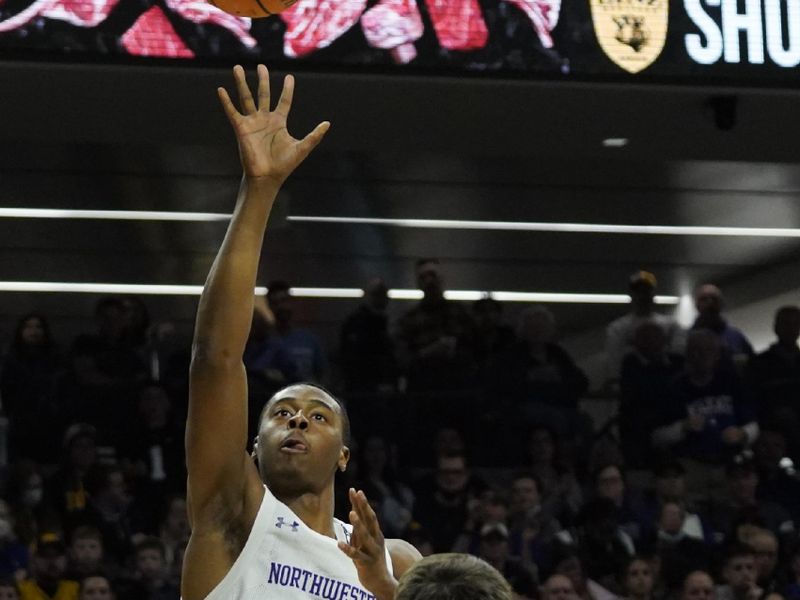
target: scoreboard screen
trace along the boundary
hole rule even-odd
[[[226,13],[207,0],[0,0],[0,57],[87,61],[197,61],[207,65],[264,62],[275,67],[510,77],[794,87],[800,82],[800,0],[298,0],[281,14],[252,19]]]

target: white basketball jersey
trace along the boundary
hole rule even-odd
[[[276,499],[265,485],[265,494],[246,544],[230,570],[205,600],[375,600],[374,596],[362,587],[353,561],[338,548],[337,541],[349,542],[353,527],[334,518],[334,530],[338,540],[321,535],[308,527],[284,504]],[[392,573],[391,560],[387,549],[386,556],[388,570]]]

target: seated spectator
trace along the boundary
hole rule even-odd
[[[756,577],[755,556],[752,549],[743,545],[735,545],[727,551],[722,570],[722,579],[724,583],[716,587],[716,600],[758,600],[761,596],[763,591],[757,585]]]
[[[295,300],[290,294],[290,285],[284,281],[271,281],[268,286],[267,300],[269,308],[275,316],[275,331],[278,337],[294,366],[294,373],[300,381],[324,383],[326,376],[327,365],[322,346],[316,335],[306,329],[297,327],[293,324],[294,306]]]
[[[561,547],[556,554],[555,560],[553,561],[555,574],[559,574],[564,576],[569,579],[578,598],[582,600],[616,600],[616,596],[611,592],[597,582],[587,576],[582,564],[581,560],[574,550],[565,547]]]
[[[7,496],[11,503],[15,522],[15,531],[20,542],[27,547],[32,547],[35,543],[39,530],[58,530],[61,525],[61,518],[51,498],[46,498],[44,479],[40,465],[30,460],[25,459],[12,463],[7,486]]]
[[[501,522],[485,524],[481,529],[478,556],[500,572],[509,583],[517,597],[523,599],[536,600],[537,590],[538,585],[536,572],[529,566],[524,564],[520,559],[510,556],[509,545],[509,533],[507,527]]]
[[[451,550],[456,539],[463,530],[467,520],[469,502],[475,498],[476,483],[472,478],[465,456],[458,454],[438,456],[433,483],[421,486],[417,495],[418,500],[415,509],[415,517],[430,533],[435,552],[446,552]]]
[[[578,600],[578,595],[575,590],[571,580],[566,576],[559,574],[552,574],[543,584],[540,589],[541,600]]]
[[[536,424],[531,430],[527,438],[527,467],[542,483],[543,496],[542,501],[543,510],[557,518],[563,524],[569,523],[579,511],[583,500],[582,491],[571,464],[564,458],[563,447],[554,431],[548,427]]]
[[[79,580],[79,600],[115,600],[116,597],[110,580],[106,576],[99,574],[91,574],[85,576]]]
[[[191,532],[188,519],[187,504],[184,496],[175,494],[168,497],[165,502],[158,532],[158,536],[164,545],[166,561],[171,570],[179,574],[179,557],[187,545]]]
[[[554,536],[562,528],[557,520],[544,509],[542,503],[541,483],[536,476],[531,473],[519,473],[514,477],[511,487],[511,499],[509,517],[511,551],[513,555],[521,557],[524,564],[547,565],[548,550]]]
[[[68,561],[67,578],[72,580],[79,581],[85,577],[97,572],[106,567],[102,535],[97,528],[89,526],[80,526],[73,531],[70,537],[70,544],[68,548]]]
[[[28,314],[19,320],[9,352],[4,358],[0,380],[0,390],[3,411],[9,419],[8,448],[10,459],[31,458],[45,464],[51,462],[58,453],[58,442],[72,417],[69,406],[58,398],[58,385],[64,369],[63,359],[52,337],[48,322],[44,316],[39,314]]]
[[[742,541],[753,550],[755,555],[755,561],[757,584],[764,594],[780,593],[781,589],[777,572],[779,556],[779,544],[778,539],[771,531],[760,528],[754,528]]]
[[[662,325],[654,321],[644,320],[635,329],[633,341],[633,351],[627,354],[622,363],[620,386],[619,425],[620,444],[626,465],[633,469],[647,468],[657,457],[651,442],[652,433],[659,426],[663,415],[668,412],[671,383],[683,368],[683,357],[670,352],[667,345],[668,340]]]
[[[475,375],[476,336],[474,323],[468,312],[459,303],[445,299],[443,282],[438,259],[420,259],[416,264],[417,287],[425,293],[423,299],[400,318],[397,324],[397,350],[401,365],[406,374],[409,392],[421,392],[465,390],[472,385]]]
[[[575,527],[557,533],[556,538],[561,543],[573,547],[580,557],[587,576],[605,587],[613,587],[613,582],[627,559],[635,554],[635,547],[631,539],[622,529],[616,519],[616,508],[612,502],[606,498],[597,498],[586,503],[578,516]]]
[[[800,522],[800,479],[796,476],[793,463],[787,455],[787,444],[785,435],[779,431],[774,429],[760,431],[759,437],[753,447],[755,461],[759,478],[759,484],[757,492],[759,500],[778,504],[787,510],[795,523]]]
[[[358,488],[363,489],[375,509],[383,534],[387,537],[399,537],[411,523],[415,498],[409,487],[399,480],[389,446],[385,439],[379,436],[372,435],[367,438],[363,446],[361,465],[361,482]]]
[[[62,462],[59,468],[48,482],[45,495],[52,501],[59,512],[68,521],[77,519],[88,509],[88,496],[85,485],[87,474],[98,464],[95,427],[86,423],[73,423],[64,434]]]
[[[624,532],[635,542],[641,537],[642,533],[638,516],[640,511],[638,501],[628,489],[622,468],[616,464],[601,465],[592,475],[594,488],[592,492],[594,497],[607,499],[612,502],[616,510],[616,521]]]
[[[800,336],[800,306],[784,306],[775,313],[774,329],[777,339],[769,348],[755,357],[751,362],[749,369],[757,397],[761,423],[768,423],[773,427],[778,427],[792,438],[797,437],[797,424],[800,419],[796,402],[800,394],[800,350],[797,341]],[[796,447],[794,455],[799,457]]]
[[[620,378],[623,358],[634,349],[634,338],[637,327],[644,321],[652,321],[663,328],[667,341],[666,346],[669,352],[683,355],[684,347],[684,332],[672,317],[655,312],[655,291],[657,284],[655,276],[648,271],[638,271],[629,278],[629,291],[631,299],[631,309],[629,313],[612,322],[606,330],[606,348],[607,376],[610,383],[616,383]]]
[[[736,373],[721,362],[720,340],[714,333],[704,330],[694,330],[688,335],[685,371],[675,381],[672,391],[673,410],[665,425],[654,432],[653,441],[658,447],[675,449],[682,455],[687,474],[687,482],[690,500],[700,502],[718,502],[722,500],[725,462],[758,438],[758,428],[752,406]]]
[[[388,288],[381,278],[372,278],[364,288],[364,300],[357,310],[346,318],[340,330],[340,354],[345,392],[359,394],[390,393],[396,391],[399,369],[397,363],[394,344],[389,332],[389,320],[387,309],[389,303]]]
[[[620,587],[622,591],[622,598],[629,600],[654,600],[655,580],[651,563],[642,557],[637,555],[630,559],[621,573]]]
[[[709,330],[719,336],[723,355],[726,360],[730,360],[741,369],[755,353],[752,346],[744,334],[737,328],[729,324],[721,314],[724,304],[722,293],[718,287],[712,284],[704,284],[695,289],[694,300],[698,315],[692,327],[693,330]]]
[[[710,565],[710,553],[705,543],[699,539],[690,536],[685,533],[686,512],[683,506],[674,502],[665,502],[662,507],[658,517],[657,528],[654,535],[642,545],[660,560],[660,576],[668,590],[676,589],[690,572],[707,569]]]
[[[161,509],[165,495],[172,493],[182,493],[185,487],[186,475],[183,431],[173,418],[172,402],[165,389],[156,382],[150,382],[142,388],[138,398],[137,419],[129,428],[127,436],[119,444],[119,452],[122,464],[126,472],[132,474],[132,485],[142,501],[140,508],[148,515],[150,532],[157,526],[158,513]]]
[[[0,600],[20,600],[19,590],[17,584],[12,580],[7,579],[5,580],[0,580]]]
[[[639,519],[642,530],[651,534],[657,530],[662,508],[668,502],[672,502],[682,507],[686,506],[687,499],[686,490],[685,469],[678,460],[663,460],[654,469],[655,486],[653,490],[645,494],[639,515]],[[712,541],[712,534],[707,523],[699,514],[691,512],[686,507],[683,512],[683,524],[680,532],[685,536],[709,543]]]
[[[59,535],[54,533],[42,533],[39,538],[31,562],[31,576],[19,583],[20,596],[22,600],[78,600],[78,582],[65,579],[67,563],[66,549]]]
[[[576,435],[578,427],[578,402],[588,388],[588,379],[565,350],[555,342],[556,326],[554,317],[548,309],[542,306],[528,308],[521,314],[517,333],[519,341],[512,351],[506,354],[494,368],[496,379],[490,387],[490,393],[512,398],[527,423],[542,423],[556,430],[561,436]]]
[[[481,532],[486,526],[502,525],[507,529],[509,509],[506,499],[500,492],[488,488],[483,490],[468,502],[467,517],[461,533],[454,543],[452,550],[456,552],[461,552],[473,554],[478,554],[480,545],[482,541]]]
[[[434,554],[433,546],[431,537],[427,530],[416,521],[412,521],[405,533],[403,534],[402,539],[404,539],[414,546],[420,553],[424,557]]]
[[[712,600],[715,596],[715,586],[713,578],[705,571],[699,570],[691,573],[686,576],[681,587],[680,600]]]
[[[395,600],[512,600],[514,596],[509,585],[499,573],[485,562],[473,556],[461,554],[438,554],[424,558],[412,566],[399,580]]]
[[[766,528],[780,538],[790,540],[794,537],[796,530],[795,524],[788,512],[779,505],[768,501],[759,501],[756,496],[759,483],[759,477],[751,456],[743,453],[734,458],[727,466],[727,499],[717,507],[711,515],[711,520],[718,539],[731,543],[738,539],[737,528],[744,524],[751,524]]]
[[[77,524],[91,525],[99,529],[103,536],[105,552],[110,560],[123,564],[131,549],[132,535],[141,529],[138,525],[141,519],[135,499],[131,493],[124,472],[120,466],[103,466],[93,469],[86,483],[90,499],[87,511]]]
[[[27,576],[28,572],[29,555],[27,547],[18,540],[16,535],[14,518],[7,502],[0,498],[0,578],[5,579],[12,578],[17,581]]]
[[[135,571],[134,576],[135,585],[133,589],[137,590],[137,597],[141,600],[179,600],[180,596],[179,589],[170,582],[164,547],[163,543],[156,537],[148,537],[137,543],[134,552]]]

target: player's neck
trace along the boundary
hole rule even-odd
[[[335,539],[335,533],[333,527],[334,501],[333,486],[327,487],[321,494],[307,493],[282,500],[309,528],[321,534]]]

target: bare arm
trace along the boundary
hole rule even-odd
[[[247,85],[243,69],[236,66],[234,74],[241,104],[241,112],[236,109],[226,91],[220,87],[218,93],[225,112],[236,134],[244,175],[231,221],[223,242],[208,276],[198,308],[190,372],[190,394],[186,441],[189,493],[193,526],[222,511],[228,516],[236,516],[242,507],[248,485],[260,485],[257,471],[246,455],[247,429],[246,378],[242,358],[253,315],[253,295],[261,248],[268,218],[280,185],[320,141],[329,125],[323,122],[303,140],[297,141],[288,134],[286,123],[293,95],[293,77],[287,76],[276,111],[270,111],[269,77],[266,68],[260,65],[257,104]]]

